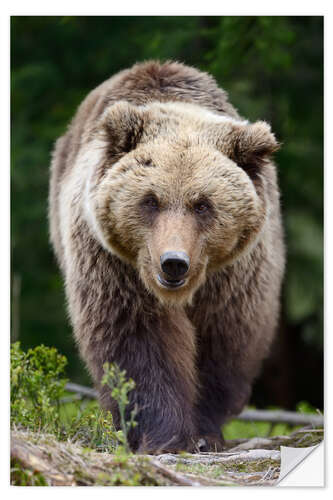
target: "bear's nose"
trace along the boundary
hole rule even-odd
[[[163,254],[160,258],[161,267],[164,273],[169,277],[173,279],[178,279],[184,276],[188,270],[190,264],[190,260],[188,256],[185,252],[179,251],[168,251]]]

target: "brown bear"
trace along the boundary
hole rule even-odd
[[[270,159],[278,144],[267,123],[261,121],[252,124],[241,118],[210,75],[176,62],[161,63],[153,61],[136,65],[115,75],[91,92],[80,106],[66,134],[57,141],[51,167],[49,219],[52,243],[64,278],[69,311],[79,349],[99,390],[101,404],[112,412],[116,426],[120,427],[117,406],[101,383],[104,362],[115,362],[136,382],[127,411],[137,408],[137,425],[129,435],[131,449],[153,453],[164,451],[195,450],[198,442],[206,449],[222,449],[221,426],[229,417],[240,412],[249,398],[252,383],[270,347],[278,321],[280,288],[284,267],[284,246],[275,166]]]

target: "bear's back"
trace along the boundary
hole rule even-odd
[[[167,62],[163,64],[156,61],[148,61],[150,62],[136,64],[131,69],[123,71],[109,80],[110,87],[105,89],[106,93],[110,92],[110,95],[106,95],[106,101],[107,103],[119,100],[125,100],[137,105],[143,105],[155,101],[165,102],[174,101],[187,102],[197,104],[216,112],[239,118],[238,113],[228,101],[227,93],[218,87],[213,77],[196,69],[177,62]]]

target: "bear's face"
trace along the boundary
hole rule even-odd
[[[152,105],[142,108],[121,103],[113,106],[103,119],[103,139],[107,152],[100,165],[90,178],[89,193],[90,210],[94,213],[95,228],[103,246],[136,268],[148,290],[152,292],[164,303],[188,303],[199,286],[204,283],[207,273],[213,272],[232,262],[251,248],[263,226],[266,215],[264,177],[260,175],[261,169],[266,168],[265,159],[276,147],[276,141],[265,123],[249,125],[245,122],[236,122],[207,112],[202,116],[201,108],[195,109],[181,105]],[[119,126],[123,127],[119,137]]]

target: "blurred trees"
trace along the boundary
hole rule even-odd
[[[78,358],[66,316],[63,286],[48,240],[47,204],[50,155],[55,139],[62,134],[80,102],[91,89],[119,70],[146,59],[175,59],[212,73],[242,115],[251,120],[263,119],[269,121],[283,147],[277,155],[288,250],[288,264],[283,293],[283,309],[281,329],[271,360],[266,364],[265,373],[256,386],[252,400],[258,404],[278,404],[291,407],[299,400],[306,399],[319,408],[323,405],[322,351],[323,309],[323,17],[127,17],[15,17],[11,18],[12,108],[11,157],[12,161],[11,226],[12,264],[12,332],[26,348],[42,343],[55,347],[68,356],[70,363],[69,376],[78,381],[87,382],[88,378]]]

